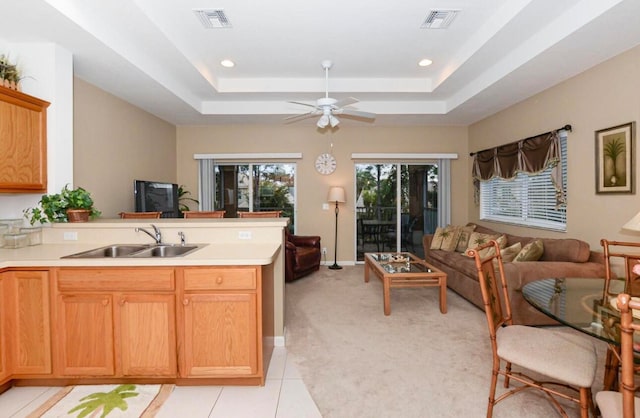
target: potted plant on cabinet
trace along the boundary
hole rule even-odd
[[[19,70],[16,65],[11,63],[8,57],[3,54],[0,54],[0,85],[14,90],[20,90],[19,83],[21,78]]]
[[[42,223],[53,222],[86,222],[90,218],[96,218],[102,213],[93,207],[93,201],[89,192],[80,187],[70,190],[67,184],[60,193],[47,195],[42,196],[37,206],[24,210],[24,214],[32,226],[37,222]]]

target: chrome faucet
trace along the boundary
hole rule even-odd
[[[186,240],[184,232],[180,231],[178,233],[180,240],[181,245],[184,246],[186,244]]]
[[[162,236],[160,231],[158,227],[157,227],[153,224],[150,226],[154,229],[154,233],[149,232],[147,229],[143,228],[136,227],[135,230],[137,232],[143,232],[155,239],[157,245],[162,243]]]

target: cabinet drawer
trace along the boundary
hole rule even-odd
[[[134,291],[138,290],[161,291],[171,291],[175,289],[175,276],[173,268],[141,268],[137,269],[125,268],[93,268],[89,269],[85,268],[74,268],[72,269],[60,269],[57,273],[57,289],[64,292],[73,291]]]
[[[184,288],[186,291],[205,290],[241,290],[239,289],[251,290],[256,289],[257,279],[257,270],[255,267],[235,268],[223,267],[225,268],[184,269]]]

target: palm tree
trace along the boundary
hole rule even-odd
[[[137,386],[130,384],[124,384],[117,387],[113,390],[109,392],[97,392],[86,396],[80,399],[80,404],[68,411],[68,415],[77,411],[81,411],[76,418],[82,418],[86,417],[93,412],[92,416],[96,416],[102,409],[102,414],[99,418],[104,418],[113,410],[117,407],[123,411],[128,410],[128,405],[124,399],[137,396],[140,394],[134,391]]]
[[[618,137],[607,142],[604,146],[603,151],[604,155],[612,160],[612,168],[613,170],[612,175],[610,178],[612,185],[615,185],[617,181],[616,172],[616,162],[618,158],[625,150],[625,145],[622,138]]]

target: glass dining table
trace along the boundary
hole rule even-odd
[[[549,278],[531,282],[522,287],[523,298],[537,309],[562,324],[599,339],[608,344],[604,384],[605,390],[615,389],[617,384],[617,376],[619,361],[620,331],[620,313],[615,306],[615,296],[604,297],[605,278]],[[625,280],[612,280],[609,286],[610,293],[620,293],[624,290]]]

